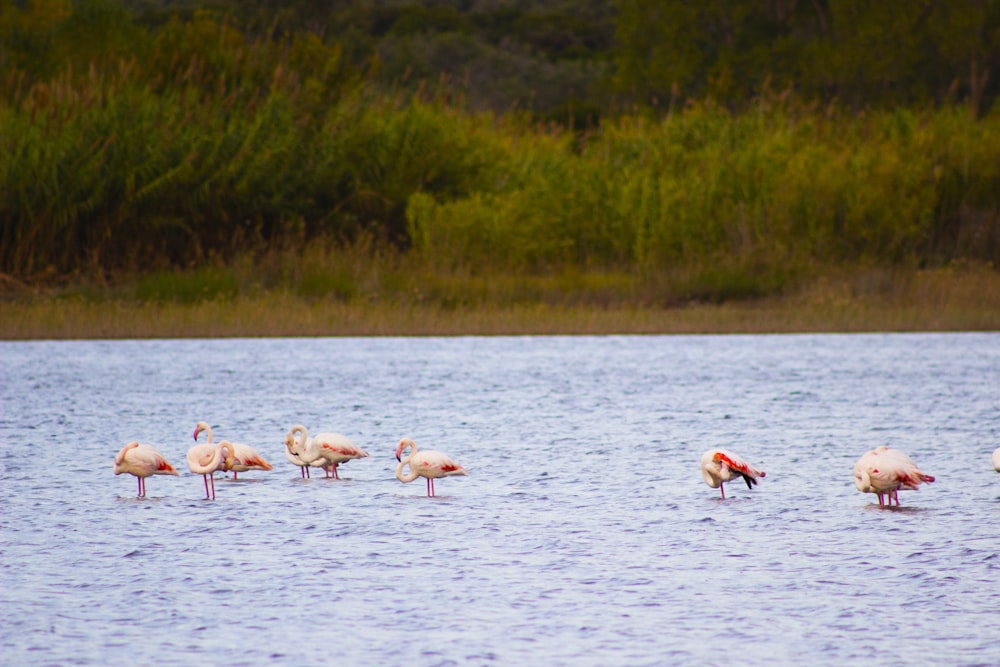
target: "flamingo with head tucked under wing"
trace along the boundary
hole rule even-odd
[[[202,475],[204,479],[207,499],[215,500],[214,473],[219,470],[225,471],[233,461],[233,451],[232,444],[227,441],[212,444],[208,443],[198,444],[190,448],[187,453],[187,461],[191,472]],[[211,492],[209,495],[209,485],[211,481]]]
[[[256,450],[249,446],[241,443],[229,443],[232,449],[232,463],[227,466],[227,470],[232,470],[234,474],[234,479],[238,479],[238,473],[253,470],[272,470],[272,465],[261,456]],[[199,421],[194,432],[194,438],[197,442],[199,434],[203,431],[207,433],[207,444],[214,444],[212,430],[208,423]]]
[[[741,476],[750,490],[757,482],[757,478],[766,478],[766,472],[757,469],[739,456],[724,449],[711,449],[704,453],[701,460],[701,471],[705,482],[712,488],[720,488],[721,496],[725,500],[724,483]]]
[[[458,475],[468,475],[467,471],[444,453],[432,450],[418,450],[417,445],[410,438],[402,438],[396,449],[395,456],[399,462],[395,472],[396,477],[402,482],[407,483],[413,481],[419,476],[425,477],[427,481],[427,497],[435,497],[434,479],[447,476]],[[410,448],[410,453],[405,458],[401,458],[402,452]],[[408,473],[403,472],[406,466],[410,467]]]
[[[294,425],[286,435],[285,444],[288,451],[302,461],[310,465],[323,467],[326,475],[339,480],[338,466],[351,460],[368,457],[369,453],[360,448],[346,436],[336,433],[319,433],[310,437],[307,430],[303,425]]]
[[[146,497],[145,477],[156,475],[178,475],[177,470],[167,461],[163,455],[152,446],[133,441],[125,445],[118,453],[115,458],[113,471],[116,476],[125,473],[134,475],[138,482],[138,498]]]
[[[881,446],[862,455],[855,464],[853,472],[857,489],[862,492],[875,493],[879,500],[880,507],[886,507],[885,497],[890,508],[894,499],[899,507],[898,490],[902,488],[916,490],[922,482],[935,482],[935,477],[922,472],[909,456],[899,450]]]

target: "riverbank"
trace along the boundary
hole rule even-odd
[[[0,300],[0,340],[223,337],[455,335],[523,335],[692,334],[842,332],[1000,331],[1000,273],[988,267],[924,270],[883,283],[864,284],[846,279],[822,278],[792,295],[718,304],[695,303],[669,307],[644,306],[614,301],[597,306],[541,303],[489,304],[455,307],[425,301],[308,299],[283,291],[186,303],[145,301],[50,293],[23,293]]]

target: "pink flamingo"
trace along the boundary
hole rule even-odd
[[[295,425],[289,430],[285,440],[287,450],[308,465],[323,467],[326,475],[339,480],[338,468],[340,464],[355,459],[368,457],[369,453],[360,448],[347,437],[337,433],[320,433],[310,437],[306,428],[302,425]]]
[[[741,476],[750,490],[757,482],[757,478],[766,478],[766,473],[756,468],[737,455],[724,449],[711,449],[704,453],[701,460],[701,471],[705,482],[712,488],[720,488],[722,499],[725,499],[724,483]]]
[[[272,465],[267,461],[253,448],[241,443],[229,443],[232,448],[232,463],[227,465],[227,469],[234,471],[234,479],[238,479],[238,473],[253,470],[272,470]],[[197,442],[199,434],[203,431],[207,433],[207,444],[214,444],[212,429],[205,421],[199,421],[194,432],[194,438]]]
[[[311,478],[309,470],[310,464],[302,460],[298,455],[293,448],[293,444],[289,444],[286,439],[286,448],[285,455],[287,460],[294,465],[299,466],[302,479]],[[313,465],[320,466],[320,464],[317,460]],[[328,467],[329,463],[324,460],[323,461]]]
[[[136,476],[138,484],[138,497],[142,498],[146,496],[145,478],[152,475],[178,475],[177,470],[152,446],[133,441],[125,445],[116,455],[113,470],[115,475],[126,473]]]
[[[856,487],[861,492],[875,493],[878,497],[880,507],[886,507],[886,497],[890,508],[894,499],[899,507],[898,490],[902,488],[916,490],[922,482],[930,483],[935,481],[935,477],[921,472],[911,458],[901,451],[885,446],[881,446],[862,455],[854,465],[854,475]]]
[[[203,475],[206,492],[206,499],[215,500],[214,473],[218,470],[226,471],[233,460],[232,445],[227,441],[223,441],[213,444],[208,443],[198,444],[189,449],[187,453],[187,461],[191,472]],[[211,479],[211,493],[209,496],[209,483]]]
[[[397,446],[395,454],[399,462],[395,472],[396,478],[405,483],[412,482],[419,476],[425,477],[427,481],[427,497],[435,497],[434,479],[447,476],[458,475],[468,475],[467,471],[444,453],[432,450],[418,451],[417,445],[410,438],[403,438]],[[408,448],[411,450],[408,456],[401,458],[401,454]],[[403,469],[409,465],[409,472],[404,474]]]

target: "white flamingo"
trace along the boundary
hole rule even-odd
[[[739,456],[725,449],[711,449],[704,453],[701,460],[701,471],[705,482],[712,488],[720,488],[721,496],[725,500],[724,483],[741,476],[750,490],[757,482],[757,478],[766,478],[766,473],[756,468]]]
[[[138,485],[138,497],[146,497],[145,478],[152,475],[178,475],[177,470],[167,461],[163,455],[152,446],[133,441],[125,445],[116,455],[113,470],[115,476],[125,473],[134,475],[137,479]]]
[[[447,455],[439,451],[429,450],[418,451],[417,445],[410,438],[403,438],[397,446],[395,454],[399,462],[395,472],[396,478],[405,483],[414,481],[418,476],[425,477],[427,481],[427,497],[435,497],[434,479],[447,476],[468,474],[466,470]],[[405,449],[411,449],[410,453],[404,458],[400,458]],[[410,471],[404,474],[403,469],[408,466]]]
[[[935,482],[935,477],[922,472],[908,455],[898,450],[883,445],[862,455],[854,465],[854,475],[856,487],[860,492],[875,493],[879,500],[880,507],[886,507],[886,497],[891,508],[893,500],[899,506],[898,492],[900,488],[916,490],[922,482]]]
[[[303,425],[294,425],[286,435],[286,449],[302,461],[310,465],[322,467],[327,475],[339,480],[338,465],[351,460],[368,457],[369,453],[360,448],[346,436],[336,433],[319,433],[310,437],[307,430]]]
[[[229,443],[232,448],[232,463],[227,465],[227,469],[233,471],[234,479],[238,479],[238,473],[253,470],[272,470],[272,465],[261,456],[256,450],[249,446],[241,443]],[[198,440],[199,434],[203,431],[207,433],[207,444],[214,444],[212,430],[207,422],[199,421],[194,432],[194,440]]]
[[[218,470],[225,471],[233,460],[232,453],[232,445],[227,441],[222,441],[214,444],[197,444],[188,450],[187,455],[188,466],[191,472],[202,475],[204,479],[207,499],[215,500],[214,473]],[[209,496],[209,484],[211,480],[211,493]]]
[[[993,452],[992,457],[992,463],[996,471],[1000,474],[1000,447]]]

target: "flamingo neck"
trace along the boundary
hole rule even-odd
[[[206,443],[211,445],[214,444],[212,428],[208,424],[204,422],[199,422],[195,437],[197,441],[198,436],[201,432],[205,432],[207,437]]]
[[[409,448],[410,451],[406,456],[401,458],[396,468],[395,475],[399,481],[407,483],[413,481],[419,476],[409,463],[417,451],[417,445],[411,441],[404,441],[401,445],[399,451],[400,455]],[[405,473],[403,471],[408,465],[409,467],[409,472]]]

